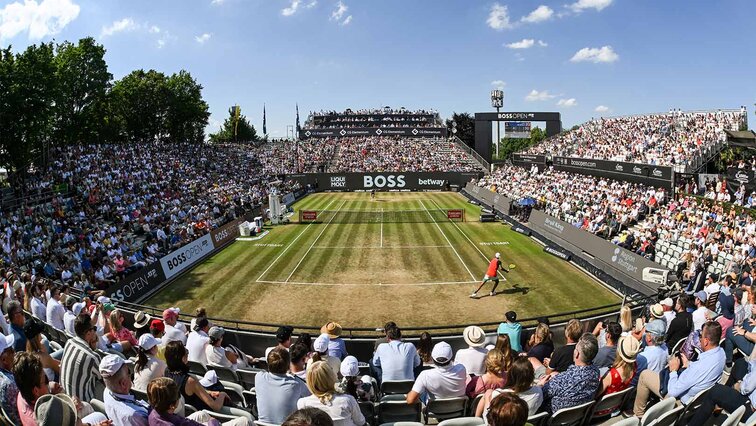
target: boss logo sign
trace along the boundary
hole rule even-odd
[[[369,176],[367,175],[363,177],[363,186],[365,189],[374,188],[402,188],[406,186],[405,178],[404,175],[383,175]]]
[[[167,279],[179,273],[199,260],[213,250],[212,236],[208,234],[203,237],[176,250],[160,259],[163,270]]]
[[[229,229],[225,229],[220,231],[214,235],[214,241],[217,243],[224,240],[225,239],[230,235],[230,231]]]

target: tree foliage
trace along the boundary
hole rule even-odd
[[[241,114],[238,121],[238,127],[236,124],[236,120],[234,116],[233,109],[229,108],[229,114],[220,128],[217,133],[211,133],[209,137],[210,141],[214,143],[235,141],[242,142],[257,142],[259,139],[256,130],[246,117],[245,115]],[[236,128],[236,136],[235,133],[235,126]]]
[[[457,131],[456,136],[466,144],[471,147],[474,147],[475,131],[475,124],[474,117],[469,113],[453,113],[452,117],[446,120],[446,125],[449,135],[452,135],[453,122],[456,122],[457,126],[456,125]]]
[[[169,76],[153,70],[136,70],[115,83],[105,60],[105,49],[92,38],[85,38],[74,44],[69,42],[32,45],[22,52],[13,52],[10,46],[0,51],[0,152],[0,165],[23,177],[32,167],[46,164],[49,147],[83,143],[145,143],[155,141],[202,142],[209,115],[207,103],[202,99],[202,86],[185,70]]]
[[[539,127],[535,127],[531,129],[530,138],[502,138],[499,147],[499,156],[498,160],[503,160],[509,158],[513,153],[518,152],[537,144],[544,140],[546,137],[545,131]]]

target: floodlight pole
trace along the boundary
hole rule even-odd
[[[500,121],[498,120],[500,109],[503,105],[503,91],[499,89],[495,89],[490,92],[492,107],[496,108],[497,114],[497,138],[496,142],[495,147],[496,158],[499,159],[499,146],[501,138],[500,137]]]

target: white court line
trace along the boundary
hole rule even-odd
[[[453,246],[448,238],[444,232],[430,212],[424,204],[422,200],[418,200],[422,206],[426,211],[431,218],[433,222],[442,234],[448,243],[452,248],[454,252],[467,271],[471,275],[472,280],[477,280],[473,274],[467,266],[457,251]]]
[[[295,239],[290,242],[274,260],[263,272],[256,281],[260,282],[261,279],[272,267],[288,250],[307,230],[314,222],[312,222],[305,226],[305,229],[300,232]],[[324,209],[325,211],[337,198],[333,198]]]
[[[389,246],[386,245],[382,246],[316,246],[312,248],[319,249],[378,249],[382,248],[391,249],[407,249],[430,248],[453,248],[449,245],[420,245],[398,246]]]
[[[383,213],[383,208],[381,208],[381,218],[380,237],[380,247],[383,247],[383,218],[384,220]]]
[[[305,253],[285,281],[288,282],[293,275],[306,257],[320,238],[337,214],[341,209],[347,200],[345,198],[339,207],[323,228],[311,245]]]
[[[321,283],[282,281],[272,281],[262,280],[257,283],[280,285],[291,285],[314,286],[355,286],[353,287],[362,286],[388,287],[401,286],[423,286],[446,285],[467,285],[479,282],[477,281],[466,281],[444,282],[407,283]]]

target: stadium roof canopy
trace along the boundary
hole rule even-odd
[[[745,148],[756,149],[756,134],[752,131],[732,131],[726,130],[728,137],[728,142],[730,146],[745,147]]]

